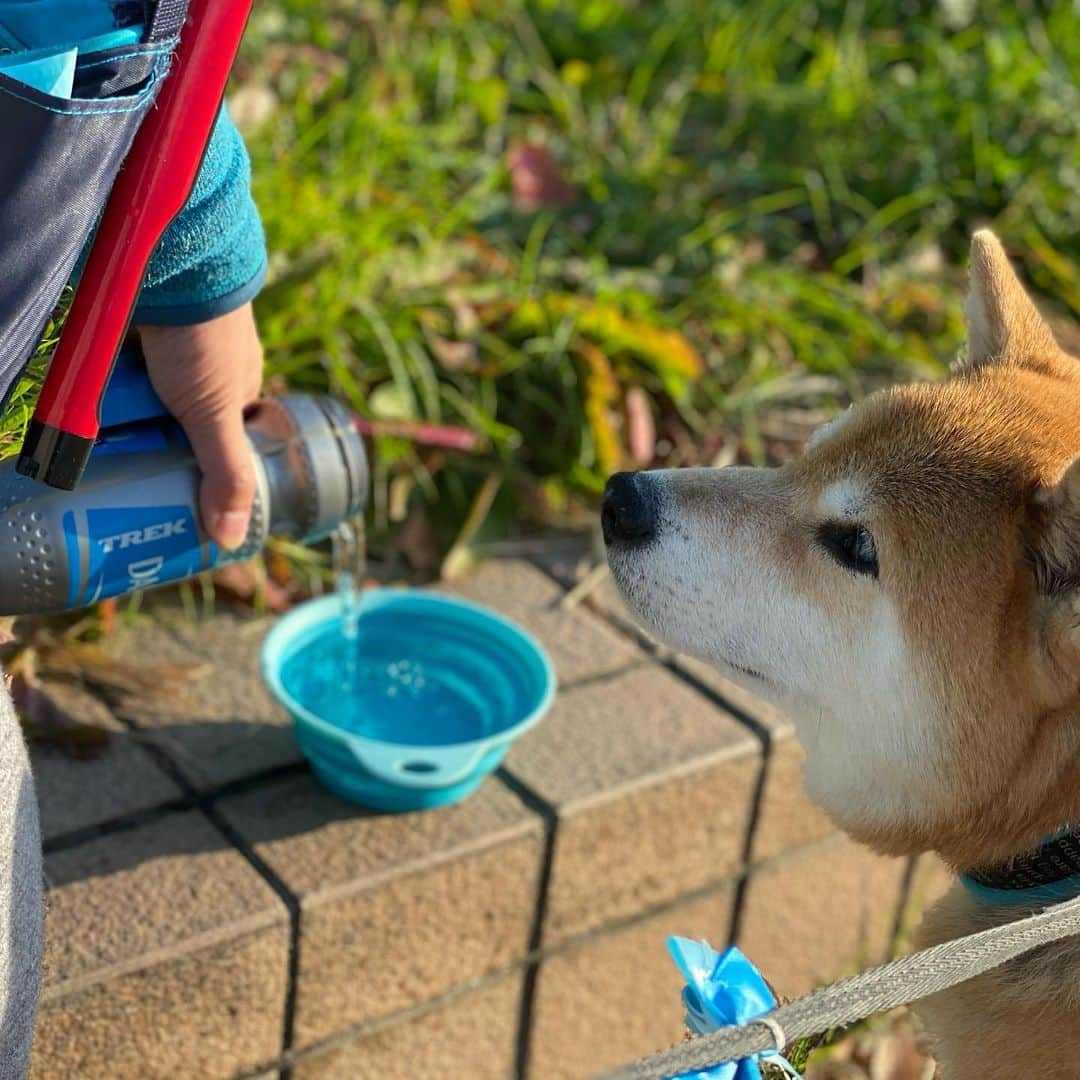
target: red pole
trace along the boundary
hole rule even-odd
[[[144,120],[110,194],[57,349],[52,359],[18,464],[18,471],[58,488],[73,489],[79,481],[99,431],[100,404],[151,257],[165,229],[184,206],[193,186],[222,101],[228,77],[254,0],[191,0],[185,25],[168,74],[152,109]]]

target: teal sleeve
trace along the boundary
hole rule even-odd
[[[267,267],[266,245],[261,222],[252,197],[250,161],[242,139],[224,106],[218,119],[188,203],[166,231],[150,263],[133,319],[134,324],[179,325],[203,322],[236,309],[252,299],[263,285]]]

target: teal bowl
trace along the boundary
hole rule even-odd
[[[528,633],[497,613],[468,602],[418,590],[378,589],[361,593],[356,636],[351,646],[342,633],[343,599],[335,594],[304,603],[281,618],[266,636],[261,655],[262,675],[272,694],[292,716],[299,746],[321,784],[345,799],[379,811],[402,812],[453,804],[471,794],[502,760],[513,741],[545,715],[554,697],[557,682],[547,653]]]

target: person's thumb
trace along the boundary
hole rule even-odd
[[[191,415],[178,417],[190,442],[202,475],[199,495],[201,519],[204,528],[211,538],[224,548],[233,549],[242,545],[247,534],[255,488],[255,478],[251,452],[245,433],[241,408],[237,407],[212,411],[194,410]]]

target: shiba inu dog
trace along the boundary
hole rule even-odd
[[[1017,918],[1080,892],[1080,360],[1065,353],[1019,282],[996,236],[980,230],[972,240],[966,358],[945,381],[895,387],[873,395],[818,431],[799,459],[782,467],[666,470],[614,476],[604,497],[603,526],[612,575],[633,614],[660,641],[716,664],[727,676],[787,711],[806,750],[805,782],[810,793],[845,831],[884,853],[938,852],[959,875],[953,889],[924,919],[921,944],[945,940]],[[1035,952],[922,1004],[943,1080],[1080,1077],[1080,938]]]

